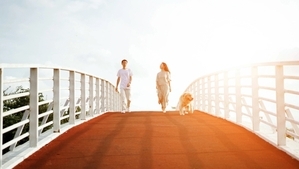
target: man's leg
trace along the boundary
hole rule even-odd
[[[130,89],[125,89],[125,94],[127,101],[127,111],[130,112],[130,109],[131,97]]]
[[[125,103],[126,97],[125,90],[124,89],[120,89],[121,100],[122,104],[122,109],[121,113],[125,113],[126,109],[126,101]]]

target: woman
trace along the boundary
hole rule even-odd
[[[170,83],[171,79],[170,78],[170,72],[168,67],[166,63],[162,62],[160,66],[161,71],[158,74],[157,72],[156,81],[156,86],[158,94],[158,99],[159,99],[158,103],[162,105],[161,106],[163,113],[166,113],[166,106],[168,102],[168,96],[170,91],[171,93],[171,88]]]

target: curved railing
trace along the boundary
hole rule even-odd
[[[267,141],[295,157],[299,160],[299,110],[299,61],[290,61],[288,62],[281,62],[261,63],[241,66],[231,69],[210,74],[199,78],[190,84],[184,92],[190,92],[194,98],[194,108],[212,115],[223,118],[244,127],[258,135]]]
[[[108,111],[120,111],[120,95],[115,91],[115,87],[108,81],[100,78],[80,71],[56,67],[50,67],[38,65],[26,65],[0,64],[0,88],[1,92],[0,97],[0,130],[1,134],[0,139],[0,145],[2,152],[0,156],[1,168],[9,168],[12,164],[23,160],[24,158],[52,140],[60,134],[73,127],[85,121],[95,117]]]

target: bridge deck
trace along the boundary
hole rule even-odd
[[[190,115],[181,116],[176,112],[171,112],[164,114],[160,112],[132,112],[127,114],[113,113],[107,113],[71,129],[54,140],[49,144],[42,148],[19,164],[15,169],[26,168],[51,169],[56,168],[71,169],[112,168],[128,168],[133,169],[138,168],[142,169],[149,168],[198,168],[202,169],[207,168],[228,169],[226,168],[251,169],[256,169],[261,168],[274,169],[289,168],[287,169],[299,168],[299,161],[290,157],[289,155],[266,142],[254,134],[241,127],[219,118],[214,117],[204,113],[196,112]]]

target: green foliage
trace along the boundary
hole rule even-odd
[[[11,99],[3,101],[3,111],[4,113],[10,110],[22,107],[28,105],[29,105],[30,97],[28,96],[30,95],[26,96]],[[5,128],[21,121],[25,111],[20,112],[16,113],[3,117],[3,128]],[[29,92],[29,89],[25,89],[21,86],[18,86],[15,91],[8,93],[7,94],[8,88],[7,89],[3,91],[3,95],[5,96],[23,93]],[[13,139],[17,130],[15,129],[13,130],[8,132],[4,134],[3,135],[3,143],[5,143]],[[39,113],[42,113],[47,111],[48,107],[48,105],[42,105],[40,106],[39,107]],[[26,124],[23,129],[22,133],[25,133],[29,131],[29,126],[30,125]],[[44,101],[44,97],[42,93],[39,93],[39,101]],[[23,143],[28,141],[28,138],[24,138],[24,139],[19,141],[18,144],[23,144]],[[3,151],[3,153],[8,152],[8,148]]]
[[[21,86],[18,86],[15,91],[9,92],[8,93],[8,88],[2,92],[4,96],[8,96],[23,93],[27,93],[28,91],[28,96],[19,97],[3,101],[3,111],[4,113],[8,111],[29,105],[30,101],[30,97],[29,95],[30,89],[25,89]],[[5,128],[22,121],[22,118],[26,119],[25,114],[26,109],[25,111],[23,111],[6,116],[3,119],[3,128]],[[17,129],[15,129],[3,134],[3,145],[7,142],[12,140],[15,136]],[[53,113],[50,114],[45,116],[39,119],[39,124],[41,124],[43,120],[47,122],[46,123],[53,120]],[[49,107],[49,105],[48,104],[44,104],[39,106],[39,114],[41,114],[47,111]],[[29,131],[29,124],[25,124],[21,134],[23,134]],[[27,137],[17,142],[17,145],[23,144],[23,143],[27,142],[29,138]],[[44,101],[44,96],[41,92],[40,94],[39,92],[38,97],[39,102]],[[68,123],[69,119],[67,118],[62,120],[61,119],[61,124]],[[48,130],[52,128],[53,124],[42,129],[44,131],[43,132]],[[4,154],[9,151],[9,148],[7,148],[3,150],[3,154]],[[75,112],[77,112],[81,111],[81,107],[77,107]],[[75,119],[79,119],[79,115],[76,115]],[[69,114],[69,108],[66,113],[67,114]]]

